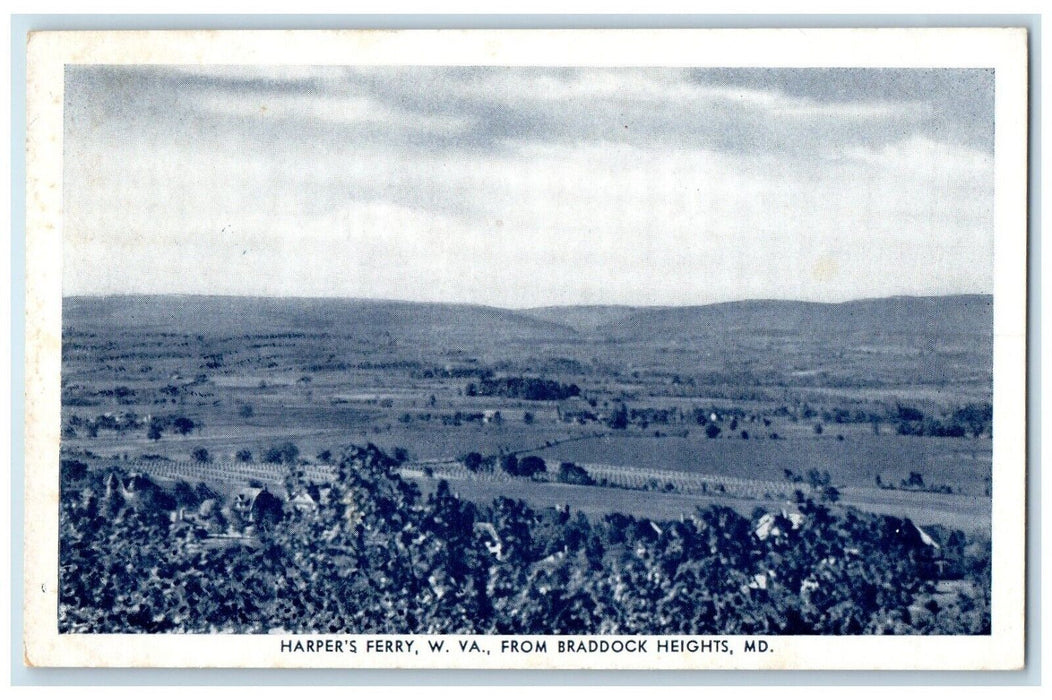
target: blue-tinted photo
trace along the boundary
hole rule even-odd
[[[789,69],[153,66],[70,65],[65,71],[59,622],[60,633],[335,633],[905,635],[990,635],[993,345],[994,74],[980,69]]]

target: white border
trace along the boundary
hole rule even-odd
[[[913,29],[517,30],[60,32],[31,35],[27,71],[26,415],[24,635],[27,664],[42,666],[339,667],[383,668],[858,669],[1017,669],[1023,667],[1025,566],[1026,228],[1026,33],[1023,29]],[[280,637],[248,635],[58,635],[57,630],[57,534],[61,293],[63,81],[65,64],[135,64],[464,65],[693,66],[992,67],[996,70],[994,344],[993,544],[992,635],[988,637],[767,637],[775,652],[767,655],[639,654],[513,656],[498,653],[501,637],[449,637],[446,644],[473,638],[492,654],[395,655],[381,654],[281,654]],[[376,635],[358,636],[360,651]],[[728,638],[733,649],[741,650],[741,638]]]

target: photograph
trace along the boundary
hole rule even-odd
[[[152,33],[42,34],[29,64],[31,110],[35,59],[47,64],[50,142],[30,152],[60,184],[38,216],[58,222],[28,247],[28,326],[41,323],[27,373],[27,559],[27,616],[49,641],[38,647],[41,665],[81,665],[94,645],[122,640],[121,665],[245,665],[193,651],[199,640],[263,643],[262,664],[391,667],[822,667],[821,649],[848,648],[843,664],[973,665],[974,652],[916,658],[914,641],[988,649],[1009,635],[1002,667],[1022,661],[1022,544],[1004,542],[1023,530],[1025,390],[1025,229],[1025,31],[972,30],[1005,53],[1016,74],[982,55],[933,63],[927,55],[863,65],[826,32],[841,60],[810,63],[773,43],[749,63],[690,53],[701,37],[668,37],[684,54],[671,61],[661,33],[582,32],[583,47],[557,33],[487,32],[464,48],[462,32],[325,35],[199,37],[220,47],[215,59]],[[877,643],[892,651],[878,661],[864,656]],[[1021,151],[1022,172],[1004,173]]]

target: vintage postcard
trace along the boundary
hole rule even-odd
[[[630,669],[1018,669],[1024,665],[1027,31],[1004,29],[63,32],[33,34],[28,51],[25,663],[38,666]]]

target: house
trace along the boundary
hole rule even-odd
[[[765,573],[756,573],[746,586],[748,589],[757,590],[767,590],[769,582],[776,578],[776,574],[773,570],[769,570]]]
[[[266,488],[247,487],[240,490],[231,503],[231,509],[242,517],[245,521],[257,525],[269,525],[280,521],[283,516],[283,507],[280,499],[269,492]]]
[[[936,550],[942,549],[941,548],[937,541],[933,538],[923,529],[913,523],[913,526],[916,530],[917,535],[920,539],[921,543],[928,547],[934,548]]]
[[[754,528],[754,535],[761,540],[765,540],[770,536],[778,537],[790,531],[799,529],[806,520],[805,516],[797,510],[789,508],[783,508],[780,513],[767,513],[760,517]]]
[[[939,552],[941,548],[936,539],[918,526],[909,518],[901,519],[889,516],[884,516],[884,540],[889,545],[904,545],[912,550],[931,554]]]
[[[503,561],[503,545],[501,539],[492,523],[486,522],[476,522],[473,527],[474,531],[482,533],[482,541],[487,550],[499,561]]]
[[[587,401],[580,397],[571,397],[566,399],[559,401],[557,405],[557,414],[560,421],[568,423],[578,423],[582,424],[598,420],[598,417],[593,409]]]
[[[166,510],[170,511],[175,509],[176,505],[173,497],[143,474],[136,473],[123,477],[112,471],[106,479],[106,487],[105,498],[110,501],[141,512]]]
[[[302,512],[313,512],[318,510],[318,503],[308,492],[302,491],[291,498],[288,502],[291,507],[296,510]]]

